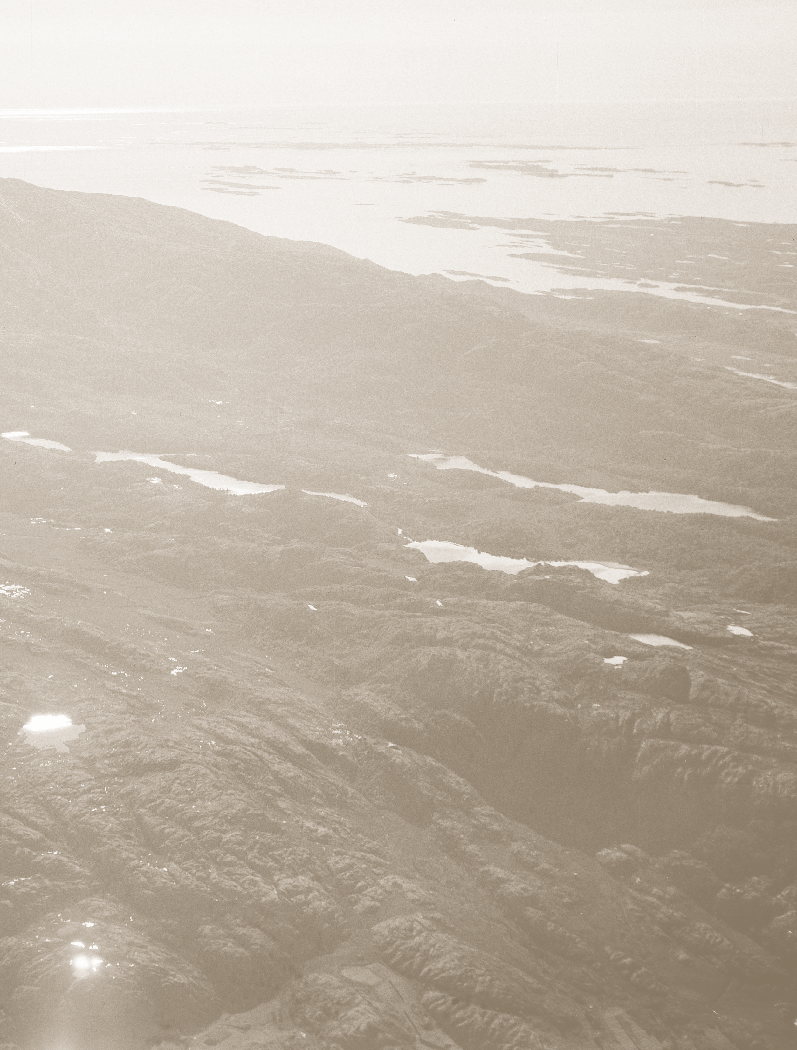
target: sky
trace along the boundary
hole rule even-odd
[[[0,0],[0,108],[224,107],[234,105],[474,103],[594,99],[600,101],[647,99],[797,99],[797,0],[393,0],[224,0]]]

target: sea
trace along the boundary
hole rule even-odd
[[[532,294],[588,287],[618,287],[645,292],[633,278],[621,282],[564,272],[542,229],[530,259],[528,230],[520,253],[514,232],[472,218],[524,219],[550,222],[583,219],[602,221],[707,217],[738,223],[796,224],[797,220],[797,100],[721,101],[634,101],[609,103],[593,101],[527,104],[376,106],[256,106],[234,109],[0,110],[0,176],[20,178],[40,186],[139,197],[229,221],[264,234],[332,245],[357,257],[412,274],[439,273],[453,280],[481,279]]]

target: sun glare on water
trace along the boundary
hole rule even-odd
[[[61,752],[68,752],[67,742],[74,740],[85,731],[85,725],[74,725],[71,718],[65,714],[37,714],[31,716],[24,726],[22,731],[25,735],[25,742],[39,749],[52,747]]]
[[[71,960],[71,964],[74,969],[79,972],[94,972],[103,964],[103,960],[97,956],[81,955],[76,956]]]
[[[70,727],[73,721],[66,715],[41,714],[43,715],[35,715],[25,724],[24,729],[29,732],[41,732]]]

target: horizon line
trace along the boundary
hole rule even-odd
[[[701,104],[721,102],[743,104],[760,102],[797,104],[797,96],[715,96],[703,97],[673,96],[656,96],[629,98],[608,98],[582,97],[456,101],[452,100],[416,100],[368,102],[351,100],[341,101],[318,100],[314,101],[253,102],[233,101],[224,103],[184,105],[100,107],[81,106],[65,107],[21,107],[0,109],[0,117],[59,115],[63,114],[86,115],[199,112],[219,112],[233,109],[336,108],[386,108],[428,106],[455,106],[459,107],[552,105],[569,104],[597,105],[608,104],[681,103]]]

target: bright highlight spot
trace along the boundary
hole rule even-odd
[[[73,724],[71,720],[67,715],[35,715],[25,724],[24,729],[29,732],[40,732],[69,727]]]

